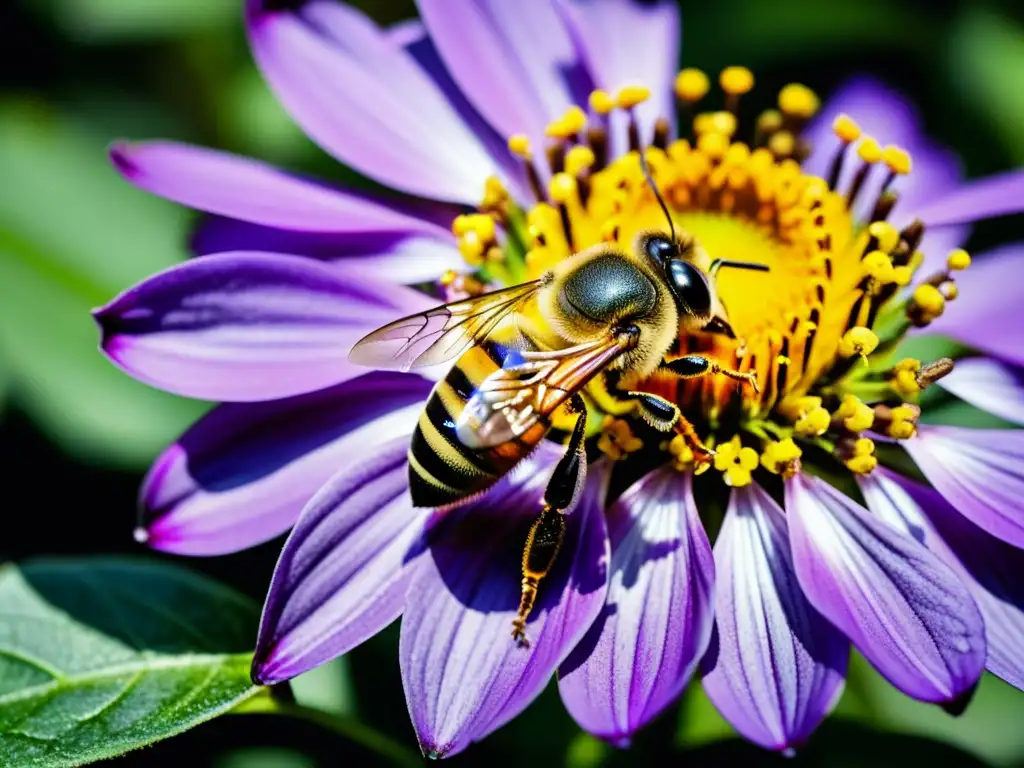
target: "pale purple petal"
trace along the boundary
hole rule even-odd
[[[930,483],[963,515],[994,536],[1018,547],[1024,547],[1024,430],[977,429],[945,426],[920,425],[916,436],[901,443]]]
[[[276,683],[293,677],[350,650],[394,621],[402,612],[412,564],[419,549],[427,510],[414,510],[408,491],[408,434],[371,450],[352,448],[348,462],[307,505],[285,545],[275,570],[264,609],[253,665],[253,679],[262,684]]]
[[[407,284],[434,281],[447,270],[464,268],[465,263],[451,236],[445,238],[399,233],[311,233],[272,228],[215,216],[199,226],[191,239],[191,249],[200,256],[235,250],[259,250],[302,255],[326,261],[343,276],[351,268],[370,279]]]
[[[525,133],[540,147],[546,123],[562,115],[582,95],[574,92],[573,79],[577,64],[570,39],[550,0],[532,0],[526,4],[496,0],[462,0],[456,10],[448,0],[416,0],[419,10],[433,43],[451,75],[481,114],[506,138],[517,133]]]
[[[1007,365],[993,359],[979,358],[957,359],[953,372],[938,381],[943,388],[972,405],[1016,424],[1024,424],[1024,370],[1018,367]]]
[[[1024,590],[1024,551],[1008,545],[989,535],[962,516],[936,492],[887,470],[881,468],[869,476],[858,476],[863,495],[872,512],[918,539],[946,560],[958,573],[974,597],[984,618],[988,652],[986,668],[1016,687],[1024,689]]]
[[[218,555],[250,547],[281,534],[294,524],[302,507],[331,476],[355,456],[399,435],[410,435],[431,388],[430,383],[417,375],[373,372],[328,389],[281,400],[218,406],[195,424],[157,459],[144,481],[140,496],[140,536],[153,548],[185,555]]]
[[[448,229],[439,222],[404,211],[362,193],[347,192],[295,176],[255,160],[219,151],[168,141],[151,141],[138,143],[118,142],[109,149],[112,161],[125,178],[141,188],[189,207],[258,224],[308,232],[337,233],[366,233],[370,232],[417,233],[445,237]]]
[[[711,550],[692,494],[691,479],[668,467],[652,472],[628,489],[609,510],[607,522],[612,551],[607,600],[594,625],[559,670],[559,690],[568,711],[584,729],[616,744],[646,724],[679,696],[706,648],[711,633],[714,566]]]
[[[111,360],[140,381],[182,395],[210,400],[253,401],[273,399],[321,389],[365,372],[346,359],[351,346],[366,333],[403,315],[429,307],[430,301],[424,294],[357,275],[340,276],[328,266],[304,257],[237,251],[195,259],[157,274],[121,294],[94,314],[103,334],[102,347]]]
[[[486,177],[497,173],[497,167],[430,78],[401,46],[394,43],[363,14],[342,4],[320,0],[303,3],[298,11],[278,10],[264,0],[249,0],[247,15],[250,43],[258,65],[280,100],[309,136],[341,161],[391,187],[427,197],[476,204],[483,194]]]
[[[728,721],[746,738],[768,749],[787,750],[801,745],[836,704],[842,692],[850,646],[845,637],[816,611],[806,599],[797,580],[788,539],[786,517],[776,502],[756,484],[733,490],[714,552],[718,575],[715,606],[715,634],[704,665],[703,686],[709,698]]]
[[[1024,269],[1024,244],[1016,243],[977,256],[969,269],[955,276],[959,289],[957,300],[948,303],[942,316],[924,331],[940,333],[993,356],[1024,367],[1024,334],[1020,330],[1021,291],[1020,282]]]
[[[819,478],[802,473],[786,482],[786,507],[795,568],[802,589],[814,607],[842,631],[886,679],[909,696],[929,702],[951,702],[972,688],[983,670],[986,652],[983,620],[970,593],[956,574],[933,553],[912,537],[871,515],[867,510]]]
[[[614,94],[623,86],[642,85],[650,89],[651,97],[635,109],[643,137],[649,138],[656,118],[662,117],[674,122],[673,82],[679,68],[681,21],[678,3],[673,0],[661,0],[651,3],[642,3],[626,0],[611,2],[604,0],[561,0],[559,6],[563,10],[573,39],[597,87]],[[625,150],[625,116],[617,113],[612,115],[611,133],[613,148],[620,152]]]
[[[400,655],[407,702],[420,745],[427,756],[438,757],[457,753],[513,718],[541,692],[553,673],[600,613],[606,592],[608,543],[602,508],[606,478],[601,463],[593,467],[581,505],[568,516],[566,537],[554,569],[541,583],[537,602],[527,626],[532,647],[520,648],[510,635],[519,600],[521,554],[529,527],[539,511],[542,492],[561,451],[550,443],[542,444],[516,471],[483,497],[437,517],[430,536],[429,550],[418,564],[409,589],[401,630]]]
[[[942,195],[919,207],[915,212],[928,226],[939,226],[966,223],[999,216],[1024,212],[1024,171],[1017,170],[972,181]]]

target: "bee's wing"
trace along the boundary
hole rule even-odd
[[[454,359],[476,342],[488,336],[507,315],[526,303],[542,285],[541,279],[441,306],[424,312],[401,318],[369,334],[355,344],[349,355],[349,360],[355,364],[382,369],[406,370],[435,365]]]
[[[548,352],[512,352],[501,368],[487,377],[471,395],[456,422],[456,431],[460,441],[469,448],[480,449],[498,446],[523,435],[542,419],[550,415],[630,347],[624,340],[611,337],[565,349]]]

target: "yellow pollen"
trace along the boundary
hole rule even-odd
[[[909,285],[913,278],[914,270],[907,266],[894,267],[893,274],[893,280],[898,286],[903,287]]]
[[[672,438],[667,447],[668,451],[672,458],[673,466],[679,471],[684,471],[688,469],[693,465],[694,457],[692,450],[682,435],[677,434]]]
[[[697,142],[698,149],[710,158],[717,160],[723,157],[730,144],[728,137],[720,133],[714,132],[708,132],[699,135]]]
[[[798,435],[806,437],[815,437],[824,434],[828,429],[831,423],[831,416],[825,408],[819,405],[813,408],[803,415],[794,425],[794,430]]]
[[[948,301],[953,301],[958,297],[959,291],[958,286],[953,281],[945,281],[939,287],[940,291],[945,299]]]
[[[740,66],[731,66],[726,68],[720,73],[719,82],[721,87],[727,94],[734,95],[742,95],[748,92],[753,88],[754,82],[754,77],[752,72],[748,68]]]
[[[549,194],[552,200],[556,203],[565,203],[575,198],[577,191],[577,183],[575,177],[564,172],[555,174],[551,179],[549,186]]]
[[[859,355],[866,361],[868,356],[878,347],[879,340],[876,334],[868,328],[862,326],[858,326],[848,330],[841,339],[838,346],[838,351],[841,356],[848,357]]]
[[[880,285],[885,285],[891,283],[896,282],[895,271],[891,259],[887,254],[880,250],[876,250],[869,253],[863,258],[862,263],[867,274]]]
[[[571,106],[563,116],[549,123],[545,129],[545,134],[552,138],[563,139],[568,139],[577,135],[582,131],[586,124],[586,115],[580,107],[576,106]]]
[[[721,445],[717,448],[714,463],[715,468],[724,473],[724,479],[726,484],[732,487],[741,487],[752,483],[752,473],[759,463],[759,458],[757,453],[754,449],[742,446],[739,436],[735,435],[730,442]]]
[[[524,134],[518,134],[511,136],[508,140],[508,147],[511,153],[523,159],[530,159],[531,155],[531,148],[529,139]]]
[[[891,422],[887,431],[889,435],[897,439],[908,439],[914,436],[919,415],[919,410],[904,404],[891,409],[890,416]]]
[[[971,258],[967,251],[961,249],[957,249],[950,252],[946,261],[947,268],[951,271],[961,271],[967,269],[971,263]]]
[[[788,157],[792,154],[795,147],[795,138],[792,133],[785,131],[780,131],[773,134],[769,139],[768,146],[772,153],[778,157],[783,158]]]
[[[650,96],[650,89],[645,86],[635,85],[624,87],[620,89],[616,97],[617,102],[619,107],[623,109],[630,109],[646,101]]]
[[[816,113],[821,103],[814,91],[801,84],[793,83],[783,87],[778,96],[778,107],[784,113],[800,119],[808,119]]]
[[[835,416],[841,419],[844,427],[851,432],[858,433],[870,429],[874,422],[874,410],[854,395],[846,394],[840,406],[835,412]]]
[[[891,369],[892,376],[891,385],[895,391],[904,397],[913,396],[920,392],[921,388],[917,381],[917,376],[921,369],[921,362],[913,358],[904,358]]]
[[[857,140],[861,134],[861,130],[858,124],[854,120],[844,113],[840,113],[833,121],[833,131],[842,142],[849,144]]]
[[[905,150],[891,144],[883,149],[882,158],[891,171],[896,174],[905,175],[910,173],[912,164],[910,154]]]
[[[858,146],[857,151],[860,158],[865,162],[871,164],[878,163],[882,158],[882,149],[879,143],[874,138],[865,135]]]
[[[867,438],[859,438],[854,444],[852,448],[852,455],[844,461],[845,466],[852,471],[859,474],[868,474],[876,468],[878,461],[874,454],[875,445],[873,441]]]
[[[485,186],[485,190],[481,205],[481,209],[488,210],[498,209],[508,201],[509,197],[508,192],[498,177],[491,176],[486,179]]]
[[[598,89],[591,92],[589,99],[589,104],[591,108],[596,114],[603,115],[610,113],[615,106],[615,101],[610,94],[603,90]]]
[[[615,461],[621,460],[629,454],[640,450],[643,446],[643,441],[633,434],[627,421],[609,416],[606,416],[602,424],[602,433],[598,441],[598,448],[610,458]]]
[[[917,287],[914,291],[912,297],[913,304],[926,316],[934,319],[943,313],[945,306],[945,299],[937,287],[930,284],[924,284]]]
[[[678,98],[687,102],[697,102],[705,96],[710,86],[709,79],[703,71],[695,68],[686,68],[679,72],[675,81],[675,92]]]
[[[565,168],[567,173],[573,176],[578,176],[595,164],[595,156],[593,151],[590,147],[583,145],[575,145],[567,151],[565,159]]]
[[[735,133],[737,126],[736,117],[731,113],[727,111],[718,111],[714,112],[701,113],[694,118],[693,125],[694,132],[699,135],[708,132],[716,132],[731,137]]]
[[[898,231],[891,225],[886,222],[878,221],[869,225],[868,230],[869,234],[877,240],[881,251],[888,253],[892,252],[898,243],[900,238]]]
[[[768,443],[761,455],[761,465],[771,473],[781,475],[785,480],[793,477],[799,470],[802,451],[790,437],[785,439]]]

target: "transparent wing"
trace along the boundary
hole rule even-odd
[[[349,360],[355,364],[382,369],[406,370],[435,365],[455,359],[476,342],[488,336],[506,316],[526,303],[541,288],[541,281],[537,280],[509,288],[437,307],[433,309],[399,319],[369,334],[355,344],[349,355]]]
[[[471,395],[456,423],[456,432],[462,443],[473,450],[498,446],[525,434],[543,418],[548,417],[593,378],[632,346],[632,340],[624,338],[609,338],[555,351],[525,351],[511,353],[502,368],[488,376]]]

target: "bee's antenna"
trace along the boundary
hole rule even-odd
[[[674,227],[674,222],[667,206],[658,188],[651,175],[648,167],[643,149],[637,150],[639,157],[642,171],[655,197],[667,219],[669,225],[671,238],[673,243],[677,243]]]
[[[761,263],[736,261],[730,260],[716,259],[711,262],[708,273],[714,276],[720,268],[727,268],[742,269],[756,271],[770,271],[769,266]]]

